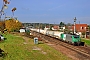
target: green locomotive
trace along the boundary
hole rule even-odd
[[[83,41],[82,43],[79,35],[75,35],[65,34],[61,34],[60,40],[61,38],[63,42],[64,41],[75,45],[82,45],[83,47],[84,43]]]

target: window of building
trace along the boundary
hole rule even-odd
[[[81,30],[85,28],[83,27],[81,27]]]

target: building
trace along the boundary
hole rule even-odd
[[[59,26],[58,25],[54,25],[52,28],[52,30],[59,30]]]
[[[86,24],[75,24],[75,31],[78,32],[86,32],[87,30],[88,25]],[[74,30],[74,26],[72,26],[72,30]]]
[[[75,32],[82,36],[83,35],[85,35],[86,38],[86,33],[88,29],[87,30],[88,26],[87,24],[75,24]],[[74,24],[73,26],[69,26],[68,29],[72,31],[74,31]]]
[[[25,33],[26,28],[25,30],[25,28],[21,28],[19,31],[21,32],[19,33]]]
[[[64,31],[66,27],[67,26],[62,26],[61,25],[60,30],[63,30]]]
[[[50,30],[50,27],[49,26],[45,26],[44,30]]]

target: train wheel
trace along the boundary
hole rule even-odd
[[[78,46],[78,43],[76,42],[74,42],[74,46]]]

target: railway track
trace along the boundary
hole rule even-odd
[[[83,56],[89,59],[90,59],[90,51],[89,53],[90,49],[90,48],[86,47],[78,46],[74,46],[64,42],[61,41],[63,40],[57,39],[57,38],[46,35],[36,32],[33,32],[33,35],[39,37],[44,41],[48,41],[53,43],[57,45],[60,45],[74,51]]]
[[[84,55],[88,57],[90,57],[90,54],[86,51],[82,50],[77,47],[70,45],[64,42],[54,40],[54,41],[51,42],[55,42],[53,43],[58,44],[70,49],[79,53]]]

